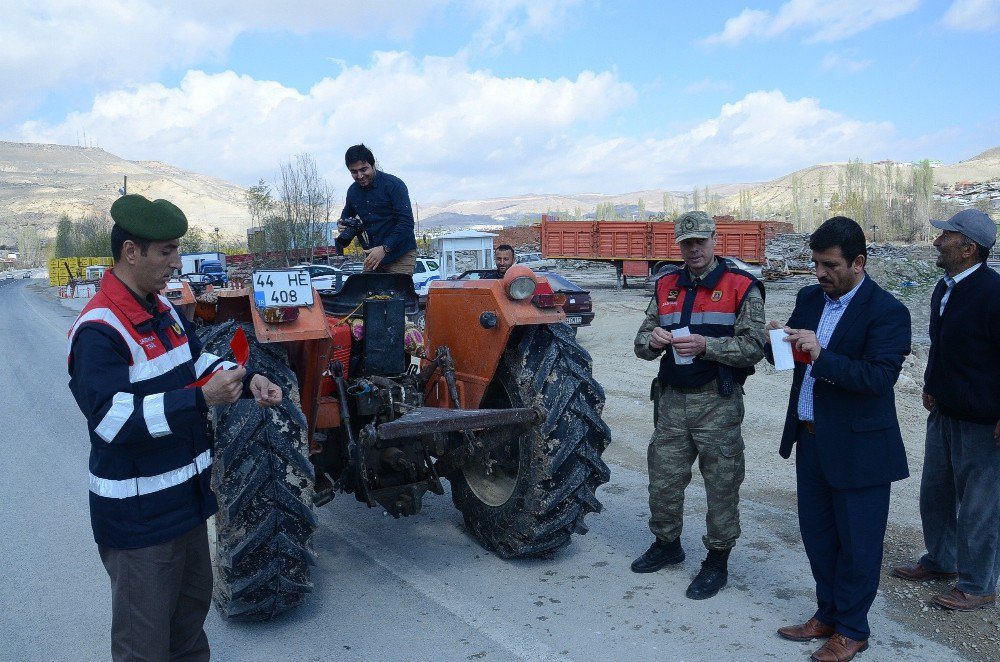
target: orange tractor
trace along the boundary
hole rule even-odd
[[[264,620],[302,602],[312,586],[308,570],[315,560],[311,540],[317,521],[314,510],[340,492],[397,517],[418,513],[425,493],[445,494],[444,478],[469,530],[483,546],[504,558],[546,555],[568,544],[573,533],[586,533],[585,514],[602,509],[594,491],[610,477],[601,456],[611,436],[601,416],[605,393],[592,376],[590,356],[579,344],[545,278],[515,264],[502,280],[438,281],[429,290],[423,334],[405,321],[419,310],[410,276],[390,274],[354,274],[327,290],[315,290],[302,270],[257,271],[252,288],[220,291],[213,307],[198,306],[198,318],[213,318],[198,333],[207,351],[233,360],[232,339],[241,328],[250,342],[248,369],[263,373],[285,391],[282,406],[264,409],[245,399],[213,413],[216,442],[213,482],[221,506],[216,518],[216,604],[225,617]]]

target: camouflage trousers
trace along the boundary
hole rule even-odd
[[[683,521],[684,492],[691,480],[693,462],[697,458],[707,494],[706,534],[703,538],[704,545],[711,550],[725,550],[733,547],[740,534],[739,515],[739,489],[744,479],[744,442],[740,432],[744,409],[742,390],[738,385],[730,398],[721,398],[713,381],[702,390],[683,393],[664,386],[658,401],[656,426],[648,448],[650,529],[657,538],[669,542],[680,537]]]

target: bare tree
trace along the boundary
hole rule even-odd
[[[315,247],[322,243],[330,220],[332,201],[332,190],[325,180],[319,176],[315,161],[309,154],[295,156],[295,160],[281,166],[281,179],[279,209],[282,217],[287,226],[290,245],[285,249],[286,263],[291,263],[291,249],[304,249],[308,251],[308,261],[313,261]]]

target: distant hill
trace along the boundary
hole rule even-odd
[[[777,210],[788,209],[792,206],[793,180],[801,187],[803,198],[810,202],[820,197],[821,191],[825,200],[829,200],[830,195],[837,190],[839,177],[843,177],[848,167],[848,163],[825,163],[808,167],[767,182],[748,187],[746,191],[749,195],[755,212],[759,213],[767,207]],[[957,182],[987,182],[1000,180],[1000,146],[985,151],[967,160],[954,164],[937,166],[932,169],[935,188],[941,190],[954,187]],[[884,173],[892,166],[898,177],[913,178],[913,164],[884,161],[872,164]],[[735,194],[724,201],[724,206],[733,209],[739,209],[739,195]]]
[[[421,219],[429,219],[440,214],[452,214],[460,216],[487,216],[495,223],[512,224],[524,216],[560,211],[574,214],[579,209],[582,214],[592,214],[597,205],[611,203],[618,207],[635,207],[641,198],[647,211],[654,212],[663,211],[665,194],[671,198],[675,207],[680,207],[686,195],[690,198],[691,191],[673,191],[662,189],[654,189],[618,194],[582,194],[568,195],[546,194],[531,194],[482,200],[448,201],[421,205]],[[752,184],[709,185],[709,195],[727,198],[735,195]],[[704,187],[699,187],[700,195],[704,195]]]
[[[153,161],[127,161],[101,149],[58,145],[0,142],[0,243],[16,234],[17,227],[35,226],[43,233],[50,233],[63,213],[75,219],[87,214],[105,215],[127,175],[129,192],[170,199],[183,209],[192,223],[210,233],[217,227],[226,235],[243,237],[249,221],[242,188],[227,181]],[[612,195],[585,193],[572,195],[532,194],[480,200],[458,200],[416,204],[421,228],[429,230],[486,225],[514,225],[526,217],[552,212],[593,214],[598,205],[612,203],[620,210],[636,210],[640,199],[648,212],[662,212],[666,195],[675,209],[691,202],[691,191],[653,189]],[[722,210],[738,210],[741,190],[749,193],[755,216],[768,207],[778,211],[791,208],[793,178],[807,200],[818,198],[822,187],[824,200],[837,188],[838,177],[846,171],[847,163],[825,163],[809,167],[768,182],[709,185],[708,195],[722,198]],[[934,168],[935,185],[940,188],[953,187],[956,182],[983,182],[1000,180],[1000,146],[955,164]],[[912,177],[911,164],[892,164],[901,177]],[[703,208],[706,188],[699,187]],[[875,166],[888,170],[889,161]]]
[[[167,198],[183,209],[191,223],[210,232],[217,227],[225,234],[243,236],[249,222],[242,188],[218,178],[187,171],[154,161],[127,161],[101,149],[45,144],[0,142],[0,236],[14,236],[18,227],[35,226],[44,233],[54,228],[63,213],[75,219],[87,215],[104,215],[117,197],[127,174],[129,193],[138,193],[155,198]]]

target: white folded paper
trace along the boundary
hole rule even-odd
[[[671,347],[676,365],[692,364],[694,360],[694,356],[682,356],[677,353],[676,348]],[[673,337],[676,338],[691,336],[689,328],[687,326],[675,329],[671,332]]]
[[[771,348],[774,360],[774,366],[776,370],[786,370],[794,368],[794,362],[791,343],[785,342],[784,338],[788,335],[783,329],[773,329],[769,331]]]

